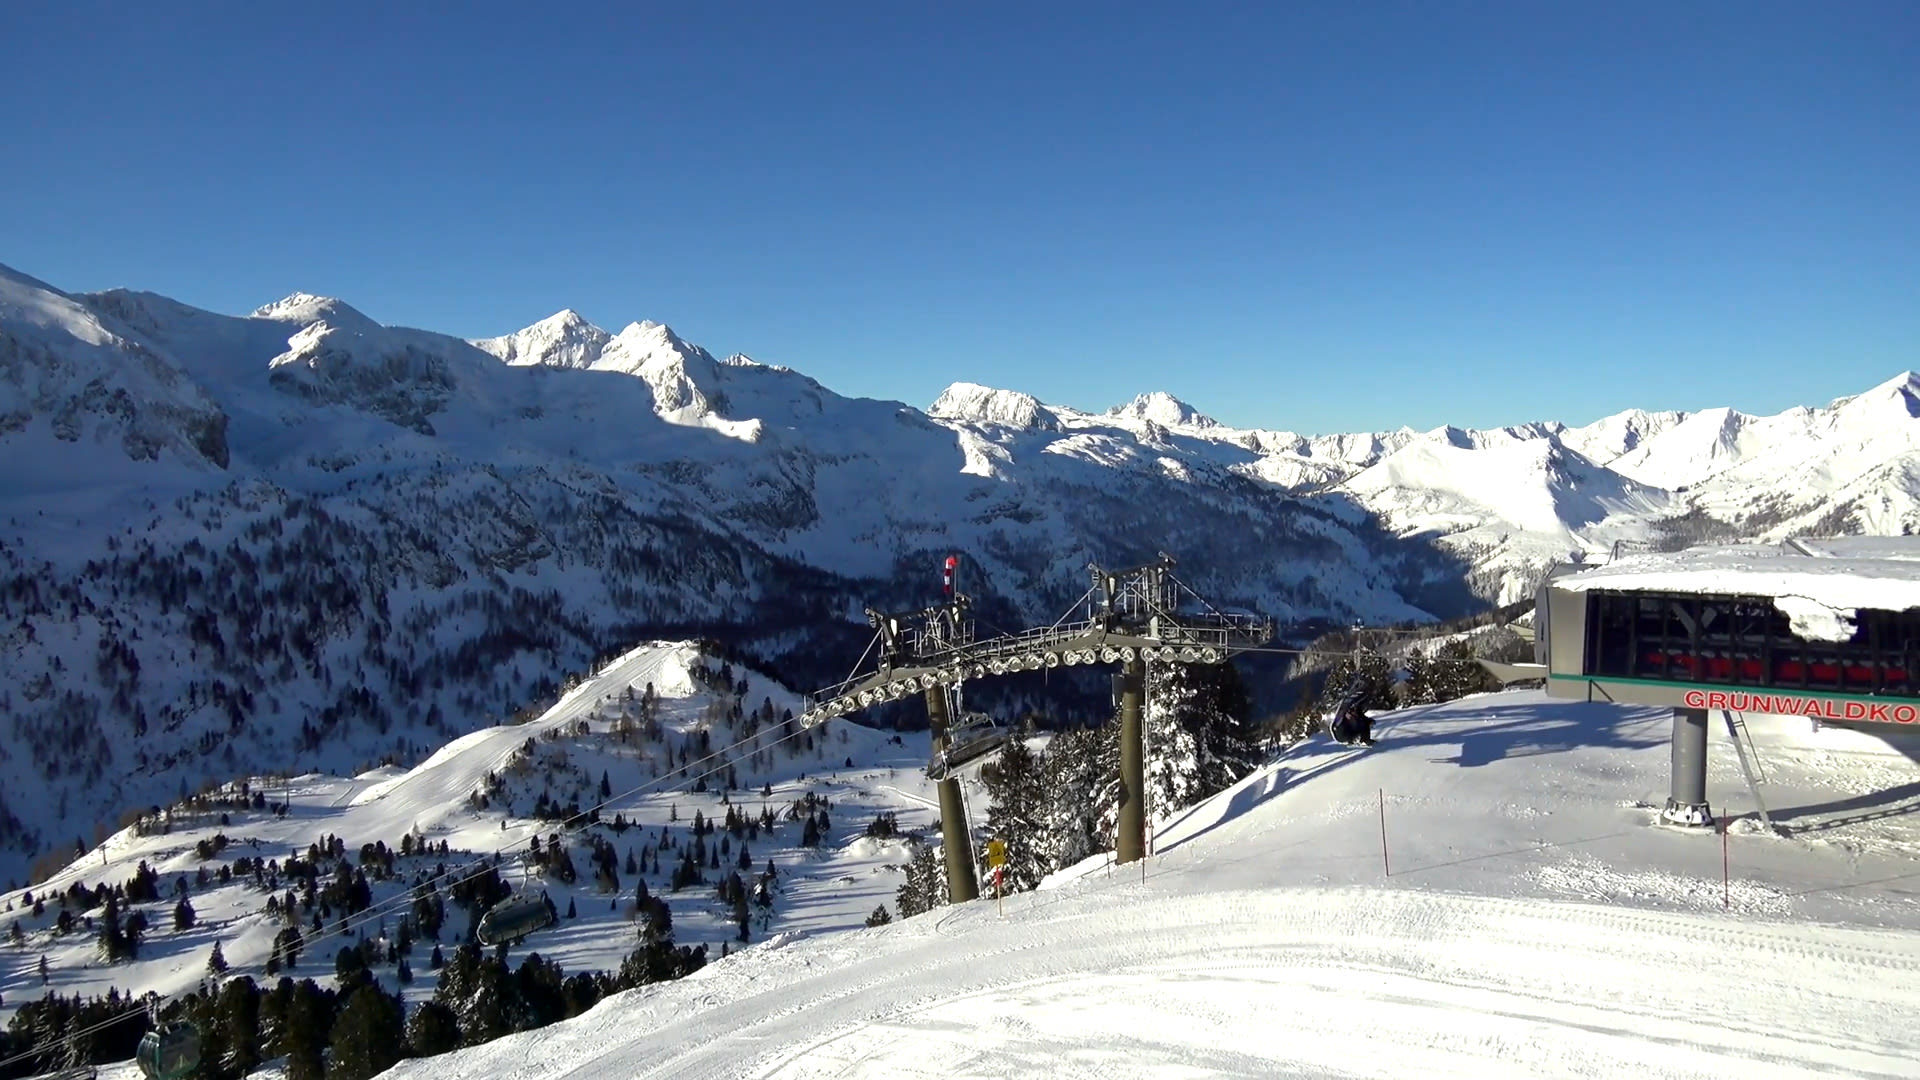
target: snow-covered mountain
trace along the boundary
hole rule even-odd
[[[1052,619],[1084,589],[1085,564],[1128,565],[1171,551],[1203,593],[1292,622],[1421,619],[1526,594],[1542,565],[1626,539],[1658,541],[1829,528],[1898,532],[1920,522],[1913,375],[1826,406],[1758,420],[1733,414],[1627,413],[1590,424],[1319,435],[1228,428],[1164,392],[1100,412],[1041,402],[1021,392],[956,382],[926,413],[899,402],[847,398],[788,368],[713,354],[648,320],[609,334],[567,310],[513,335],[478,341],[378,324],[340,300],[299,293],[236,318],[137,291],[72,294],[3,268],[0,275],[0,601],[1,707],[8,751],[0,771],[0,881],[24,869],[25,858],[209,780],[265,769],[346,769],[388,756],[396,761],[528,706],[561,677],[646,635],[717,634],[777,664],[798,684],[840,677],[866,637],[861,606],[916,607],[935,596],[938,557],[959,550],[983,615],[1001,627]]]
[[[1669,547],[1698,541],[1855,533],[1900,534],[1920,527],[1920,376],[1908,371],[1874,388],[1818,407],[1795,407],[1775,416],[1751,416],[1723,407],[1694,413],[1629,410],[1575,428],[1553,420],[1487,430],[1457,428],[1314,436],[1281,431],[1229,429],[1166,394],[1144,395],[1103,415],[1108,423],[1127,424],[1150,444],[1180,447],[1273,487],[1350,502],[1401,537],[1427,537],[1461,563],[1463,579],[1475,597],[1505,603],[1528,595],[1541,569],[1556,560],[1605,558],[1618,542]],[[1060,418],[1068,430],[1090,419],[1085,413],[1035,402],[1027,408]],[[1000,401],[1010,392],[969,386],[968,401]]]
[[[166,803],[210,780],[274,769],[349,771],[384,758],[407,763],[431,746],[527,707],[565,675],[646,635],[705,632],[757,651],[802,684],[839,678],[867,635],[861,605],[918,606],[937,596],[938,557],[960,550],[982,614],[1002,626],[1053,618],[1084,589],[1085,564],[1128,565],[1174,551],[1191,581],[1224,601],[1292,619],[1409,619],[1446,609],[1426,595],[1460,576],[1441,552],[1393,537],[1338,504],[1298,496],[1239,472],[1250,452],[1179,436],[1149,417],[1048,422],[1039,408],[938,419],[899,403],[842,397],[796,371],[735,356],[720,360],[653,321],[607,335],[564,313],[516,335],[481,343],[376,323],[340,300],[301,294],[233,318],[133,290],[74,295],[6,270],[0,334],[6,401],[0,476],[0,724],[0,879],[22,877],[30,854],[70,848],[135,808]]]
[[[0,996],[10,1012],[45,994],[103,996],[110,990],[172,997],[196,988],[216,947],[231,971],[270,986],[266,966],[287,926],[277,903],[301,887],[287,856],[339,838],[341,853],[321,857],[320,882],[359,870],[365,903],[344,905],[332,887],[300,910],[306,960],[287,974],[327,980],[341,947],[396,937],[422,877],[432,876],[445,903],[442,929],[419,929],[407,976],[379,950],[371,950],[376,981],[414,1006],[434,997],[436,972],[429,950],[454,950],[479,912],[463,911],[454,882],[494,858],[507,887],[552,899],[561,921],[516,950],[516,963],[533,951],[573,972],[616,971],[636,943],[628,906],[638,884],[670,900],[675,939],[712,955],[769,938],[856,929],[878,904],[892,904],[911,841],[937,822],[934,786],[923,773],[930,746],[925,732],[898,736],[846,721],[788,736],[782,719],[801,704],[795,692],[755,672],[736,669],[690,642],[647,642],[610,661],[527,722],[469,732],[444,744],[410,770],[386,765],[353,775],[244,776],[129,824],[30,889],[0,895],[0,908],[19,961],[0,973]],[[164,895],[128,897],[120,912],[145,918],[152,930],[134,958],[103,964],[90,922],[103,911],[74,892],[119,886],[145,871]],[[735,871],[749,883],[770,864],[779,872],[744,933],[713,890]],[[791,807],[816,805],[832,810],[815,844]],[[700,851],[698,888],[673,883],[680,861]],[[569,859],[543,868],[524,863],[545,842]],[[592,854],[609,844],[614,868],[597,874]],[[898,833],[866,835],[880,813]],[[697,815],[717,828],[702,838],[693,826]],[[183,923],[175,913],[183,896],[193,915]],[[700,761],[704,746],[721,753],[718,761]]]
[[[99,465],[153,461],[164,456],[192,467],[227,467],[226,416],[176,363],[133,335],[117,333],[83,304],[33,279],[0,267],[0,387],[0,436],[5,438],[16,463],[37,459],[38,469],[9,468],[16,482],[43,489]],[[51,461],[44,454],[62,442],[84,449]]]

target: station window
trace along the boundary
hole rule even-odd
[[[1920,612],[1857,610],[1853,638],[1844,642],[1803,640],[1792,632],[1789,618],[1766,597],[1593,591],[1587,592],[1586,674],[1686,683],[1909,695],[1920,689]]]

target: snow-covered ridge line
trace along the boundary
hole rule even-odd
[[[1633,416],[1577,445],[1559,425],[1324,436],[1224,429],[1171,396],[1103,415],[976,386],[973,410],[939,418],[899,403],[848,398],[780,366],[720,360],[656,322],[607,334],[566,313],[494,352],[444,334],[382,326],[333,299],[299,294],[246,318],[218,315],[143,292],[67,293],[0,271],[10,304],[0,308],[0,350],[15,350],[17,386],[0,377],[0,452],[36,466],[0,475],[0,628],[18,687],[0,718],[15,757],[0,763],[0,871],[20,879],[31,859],[207,780],[269,768],[331,773],[385,758],[410,764],[451,738],[550,699],[553,678],[637,637],[698,625],[822,685],[836,677],[809,640],[879,596],[924,597],[939,554],[965,553],[987,600],[1047,620],[1078,594],[1085,564],[1123,565],[1167,550],[1206,575],[1209,594],[1289,623],[1427,620],[1526,595],[1543,567],[1630,541],[1920,527],[1920,469],[1905,379],[1735,440],[1687,492],[1634,479],[1609,464],[1626,451],[1665,454],[1664,413]]]

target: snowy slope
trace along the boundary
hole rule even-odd
[[[9,271],[6,380],[25,425],[0,424],[0,454],[35,465],[0,479],[0,729],[14,753],[0,760],[0,879],[22,877],[30,858],[210,780],[267,768],[344,773],[385,758],[401,761],[531,705],[562,675],[650,635],[715,632],[782,664],[795,683],[830,682],[864,604],[911,607],[929,599],[939,558],[961,551],[982,610],[998,625],[1049,622],[1082,591],[1085,564],[1132,565],[1167,550],[1210,598],[1294,622],[1419,620],[1526,593],[1541,566],[1615,542],[1920,527],[1909,378],[1806,413],[1805,432],[1778,444],[1735,441],[1711,478],[1665,494],[1607,469],[1603,453],[1643,453],[1679,428],[1680,414],[1631,414],[1574,431],[1546,422],[1499,429],[1314,435],[1226,428],[1170,394],[1150,394],[1103,413],[1043,403],[1013,391],[955,386],[931,416],[899,402],[846,398],[787,368],[712,354],[653,321],[608,334],[567,311],[514,335],[477,342],[376,323],[341,300],[300,293],[236,318],[130,290],[71,296]]]
[[[1920,999],[1920,908],[1913,890],[1920,826],[1908,809],[1920,771],[1913,754],[1853,732],[1752,718],[1776,813],[1794,835],[1768,836],[1743,817],[1728,837],[1730,880],[1722,886],[1720,837],[1654,825],[1667,771],[1667,713],[1514,694],[1477,697],[1385,716],[1373,752],[1308,742],[1222,795],[1160,823],[1144,867],[1111,868],[1097,858],[997,907],[990,898],[869,931],[769,940],[682,981],[622,994],[568,1024],[395,1068],[404,1080],[489,1076],[633,1077],[1233,1076],[1660,1077],[1912,1076],[1920,1041],[1905,1020]],[[1730,749],[1716,741],[1711,764],[1713,797],[1745,810]]]
[[[724,721],[728,702],[795,708],[798,696],[754,673],[743,673],[745,694],[722,694],[698,684],[691,671],[703,655],[688,643],[656,642],[617,658],[528,723],[480,730],[453,740],[412,769],[381,769],[350,778],[318,775],[254,779],[252,789],[291,807],[287,816],[235,807],[177,816],[170,832],[146,834],[124,829],[31,891],[48,901],[43,915],[31,916],[18,890],[0,898],[0,921],[20,923],[26,936],[0,975],[0,999],[15,1007],[42,994],[36,958],[49,957],[51,992],[104,994],[109,987],[170,995],[197,987],[216,940],[233,971],[260,979],[280,923],[263,912],[270,891],[244,879],[195,887],[189,894],[200,921],[191,930],[172,930],[172,881],[231,864],[236,857],[283,858],[329,835],[342,837],[350,854],[377,840],[398,852],[404,835],[417,846],[446,844],[451,853],[400,858],[398,881],[374,883],[375,905],[350,939],[309,933],[298,977],[331,978],[333,954],[343,945],[397,925],[415,873],[458,873],[476,859],[506,853],[505,881],[549,894],[563,913],[572,905],[579,913],[525,945],[572,971],[615,970],[634,944],[634,926],[591,881],[584,841],[589,834],[607,838],[623,853],[669,838],[684,844],[693,814],[722,819],[729,805],[778,813],[808,792],[831,799],[833,827],[818,851],[800,847],[801,826],[789,822],[752,840],[753,867],[775,863],[783,874],[770,922],[753,937],[856,929],[878,904],[892,905],[907,853],[905,840],[874,840],[861,834],[876,813],[894,812],[903,831],[926,830],[937,817],[925,772],[926,734],[900,737],[839,720],[808,738],[783,741],[777,725],[721,757],[678,774],[665,763],[684,738],[710,727],[714,749],[734,746],[738,732]],[[143,906],[153,926],[140,960],[106,967],[96,957],[94,933],[56,936],[54,893],[76,882],[121,884],[144,859],[159,873],[166,901]],[[530,874],[513,858],[562,829],[560,821],[529,817],[536,792],[578,797],[582,807],[601,802],[595,786],[604,773],[613,784],[599,824],[574,837],[573,858],[583,877],[572,885]],[[714,901],[713,884],[732,868],[737,846],[705,884],[674,892],[663,874],[641,875],[653,892],[669,899],[680,944],[739,947],[727,909]],[[620,739],[613,725],[650,684],[661,697],[662,739]],[[390,965],[379,969],[382,984],[415,1002],[432,996],[425,941],[412,961],[416,981],[403,987]],[[447,946],[464,938],[469,917],[449,904]],[[203,861],[194,846],[220,833],[230,838],[223,854]],[[489,790],[491,777],[505,777],[486,810],[473,808],[468,796]],[[723,793],[724,764],[733,766],[742,787]],[[711,791],[693,792],[694,779],[711,771]],[[634,827],[617,833],[610,824],[617,813]],[[625,899],[631,901],[634,877],[621,874]]]
[[[116,331],[82,303],[40,282],[0,265],[0,437],[20,463],[35,459],[36,468],[8,468],[0,479],[0,492],[40,492],[136,475],[128,464],[157,463],[163,467],[213,471],[227,465],[226,416],[178,366],[134,337]]]
[[[1551,440],[1538,438],[1464,439],[1444,432],[1416,439],[1337,486],[1396,529],[1407,534],[1436,533],[1472,560],[1476,582],[1503,604],[1528,595],[1539,568],[1579,552],[1604,553],[1614,538],[1644,539],[1645,523],[1677,509],[1670,493],[1632,481]]]
[[[8,276],[8,341],[34,344],[9,370],[36,388],[30,423],[0,433],[0,453],[41,462],[0,482],[0,724],[14,752],[0,759],[0,880],[23,880],[30,858],[110,830],[129,809],[168,802],[203,783],[255,771],[352,773],[383,758],[410,763],[432,746],[525,708],[563,675],[647,635],[696,629],[754,645],[805,684],[830,682],[864,603],[919,604],[933,594],[938,559],[956,549],[969,557],[970,588],[1000,623],[1053,619],[1081,590],[1085,563],[1131,564],[1173,550],[1218,598],[1287,617],[1422,618],[1412,587],[1446,572],[1445,560],[1330,507],[1299,500],[1233,471],[1248,451],[1149,435],[1146,421],[1108,424],[1099,455],[1049,452],[1058,435],[935,420],[901,403],[845,398],[792,370],[736,356],[720,360],[657,323],[638,322],[613,336],[562,315],[503,344],[380,325],[340,300],[299,293],[238,318],[123,289],[73,298],[19,275]],[[149,462],[92,450],[92,442],[146,432],[146,417],[185,413],[222,426],[218,460],[174,449]],[[51,424],[103,379],[110,404],[147,359],[157,371],[131,420],[109,408],[81,446],[64,449]]]

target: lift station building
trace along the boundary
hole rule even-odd
[[[1709,712],[1722,712],[1739,750],[1740,713],[1807,716],[1816,723],[1920,729],[1920,537],[1852,537],[1687,549],[1678,553],[1637,555],[1589,569],[1561,566],[1540,587],[1535,615],[1536,661],[1530,676],[1545,679],[1549,696],[1674,708],[1672,787],[1662,817],[1672,824],[1705,826],[1713,822],[1706,795],[1706,746]]]

